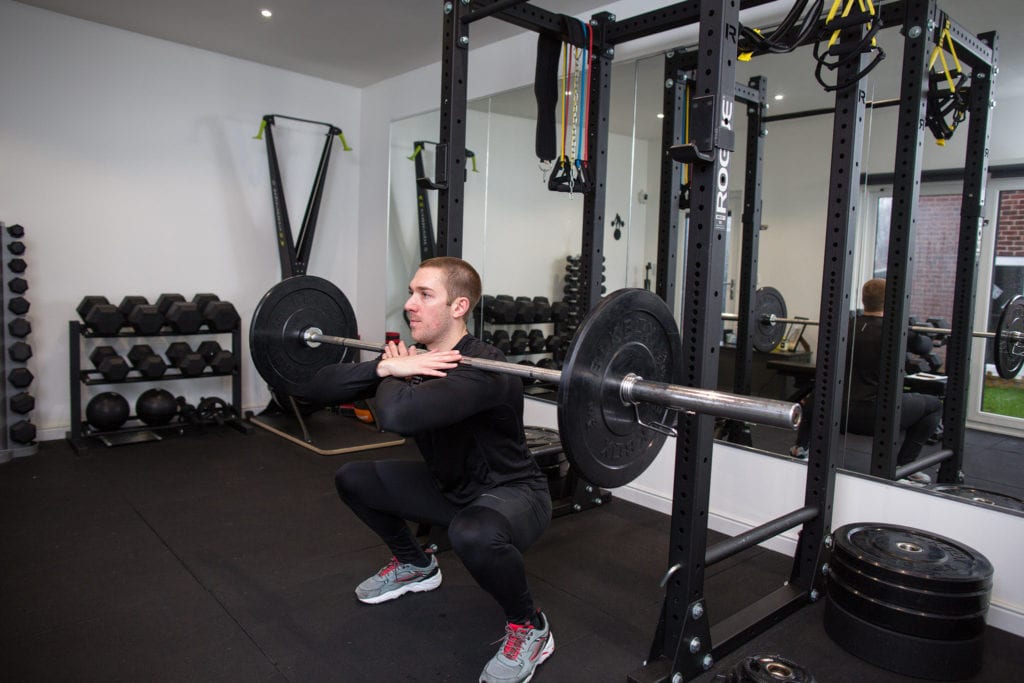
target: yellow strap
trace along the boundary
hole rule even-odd
[[[753,55],[753,51],[739,53],[738,58],[739,61],[747,62],[751,61]],[[764,36],[760,29],[752,29],[758,36]]]
[[[414,160],[421,153],[423,149],[423,145],[416,145],[413,154],[406,158],[409,160]]]
[[[857,0],[859,8],[862,12],[867,13],[871,16],[875,16],[875,9],[871,0]],[[833,5],[826,19],[825,24],[826,25],[833,20],[842,0],[835,0]],[[852,9],[854,0],[848,0],[840,17],[847,18]],[[840,35],[840,30],[834,30],[826,47],[830,48],[835,44]],[[871,46],[876,47],[876,39],[872,37]],[[870,29],[872,24],[868,21],[865,26]]]
[[[344,136],[343,132],[339,131],[338,137],[342,144],[344,151],[352,151],[352,149],[347,143]]]
[[[267,123],[264,118],[261,122],[258,133],[252,138],[254,139],[261,140]]]
[[[941,33],[938,41],[933,49],[929,58],[928,69],[932,69],[937,58],[941,61],[948,86],[951,92],[955,92],[955,84],[952,77],[951,71],[945,57],[945,51],[942,46],[944,42],[948,44],[948,48],[953,59],[956,74],[959,75],[961,69],[949,28],[950,24],[949,20],[947,19]]]
[[[476,156],[474,155],[470,157],[471,161],[471,169],[474,173],[478,172],[476,162]]]

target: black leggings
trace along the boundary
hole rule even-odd
[[[426,465],[419,461],[360,461],[347,463],[336,472],[335,481],[340,498],[387,544],[398,561],[424,566],[428,559],[405,521],[445,526],[454,550],[478,584],[499,602],[509,621],[522,622],[536,611],[528,586],[522,553],[540,537],[552,518],[550,493],[520,485],[509,485],[489,490],[466,505],[456,505],[444,497]]]
[[[928,438],[934,433],[942,418],[942,404],[939,398],[933,395],[906,392],[901,395],[901,407],[900,430],[905,430],[906,434],[897,457],[897,464],[901,466],[910,463],[919,456]],[[872,435],[874,431],[876,401],[851,401],[849,408],[847,426],[847,431],[855,434]]]

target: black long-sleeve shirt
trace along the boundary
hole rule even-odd
[[[523,387],[520,377],[459,365],[442,378],[380,379],[376,376],[377,360],[363,363],[333,365],[321,370],[303,393],[305,398],[327,402],[345,402],[375,395],[375,414],[381,428],[414,438],[427,464],[447,498],[457,504],[465,504],[489,489],[519,481],[537,490],[547,490],[546,478],[529,453],[523,431]],[[497,348],[466,334],[455,347],[463,356],[505,361],[504,356]]]
[[[852,343],[852,352],[849,357],[851,365],[849,397],[849,401],[876,401],[879,383],[879,365],[882,354],[882,317],[859,314],[855,319],[850,336]]]

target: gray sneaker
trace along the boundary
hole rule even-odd
[[[426,567],[418,567],[414,565],[401,563],[393,556],[390,562],[377,573],[359,584],[355,591],[357,598],[363,603],[376,604],[397,598],[409,592],[421,592],[433,590],[441,585],[442,575],[434,555],[430,555],[430,564]]]
[[[536,667],[547,659],[554,652],[554,641],[546,616],[541,613],[542,627],[526,626],[510,623],[506,625],[506,633],[502,646],[494,657],[488,662],[479,679],[480,683],[525,683],[533,677]]]

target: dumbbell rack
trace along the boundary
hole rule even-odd
[[[28,392],[28,386],[16,387],[12,382],[12,373],[17,372],[31,384],[32,376],[27,367],[29,358],[17,359],[11,349],[12,345],[22,343],[21,349],[28,349],[27,356],[31,357],[31,348],[24,345],[31,328],[18,305],[12,305],[12,300],[19,299],[19,304],[27,310],[28,304],[22,295],[27,287],[24,277],[25,263],[21,257],[25,248],[23,240],[24,228],[16,224],[10,226],[0,221],[3,249],[3,257],[0,261],[0,301],[3,305],[0,330],[0,371],[3,377],[0,399],[3,407],[0,411],[3,421],[0,427],[0,463],[7,462],[14,458],[32,455],[38,451],[38,444],[35,440],[36,430],[28,414],[34,408],[35,400]],[[21,280],[20,291],[14,292],[16,278]]]
[[[154,383],[177,380],[216,377],[231,377],[231,405],[237,417],[241,415],[241,363],[236,362],[233,372],[216,372],[209,368],[198,374],[188,375],[171,366],[160,378],[146,377],[133,368],[123,380],[112,380],[104,378],[98,369],[86,369],[82,367],[83,341],[98,340],[165,337],[192,337],[231,334],[231,352],[237,354],[241,347],[241,328],[238,324],[229,332],[219,332],[207,330],[191,333],[176,332],[164,326],[157,334],[146,335],[127,330],[110,335],[102,335],[91,332],[79,320],[70,320],[69,325],[70,408],[71,416],[70,429],[65,436],[77,451],[85,450],[97,442],[109,446],[157,440],[161,438],[156,432],[184,433],[191,423],[173,421],[165,425],[145,425],[135,416],[129,416],[128,423],[138,420],[138,425],[106,431],[96,430],[83,419],[82,386],[110,385],[145,382]],[[222,422],[246,434],[252,433],[252,428],[238,417],[227,418]],[[202,426],[219,424],[213,420]]]
[[[533,319],[529,322],[524,321],[518,322],[486,322],[486,331],[493,332],[507,328],[522,329],[524,333],[528,334],[528,330],[537,329],[542,329],[538,326],[549,327],[553,325],[556,331],[558,324],[554,322],[549,318],[542,320]],[[531,351],[528,346],[526,351],[519,352],[509,351],[504,354],[510,359],[520,359],[539,356],[550,356],[554,358],[555,352],[545,349],[538,351]],[[508,303],[513,303],[520,300],[528,299],[528,297],[519,297]],[[489,343],[496,343],[492,341]]]

